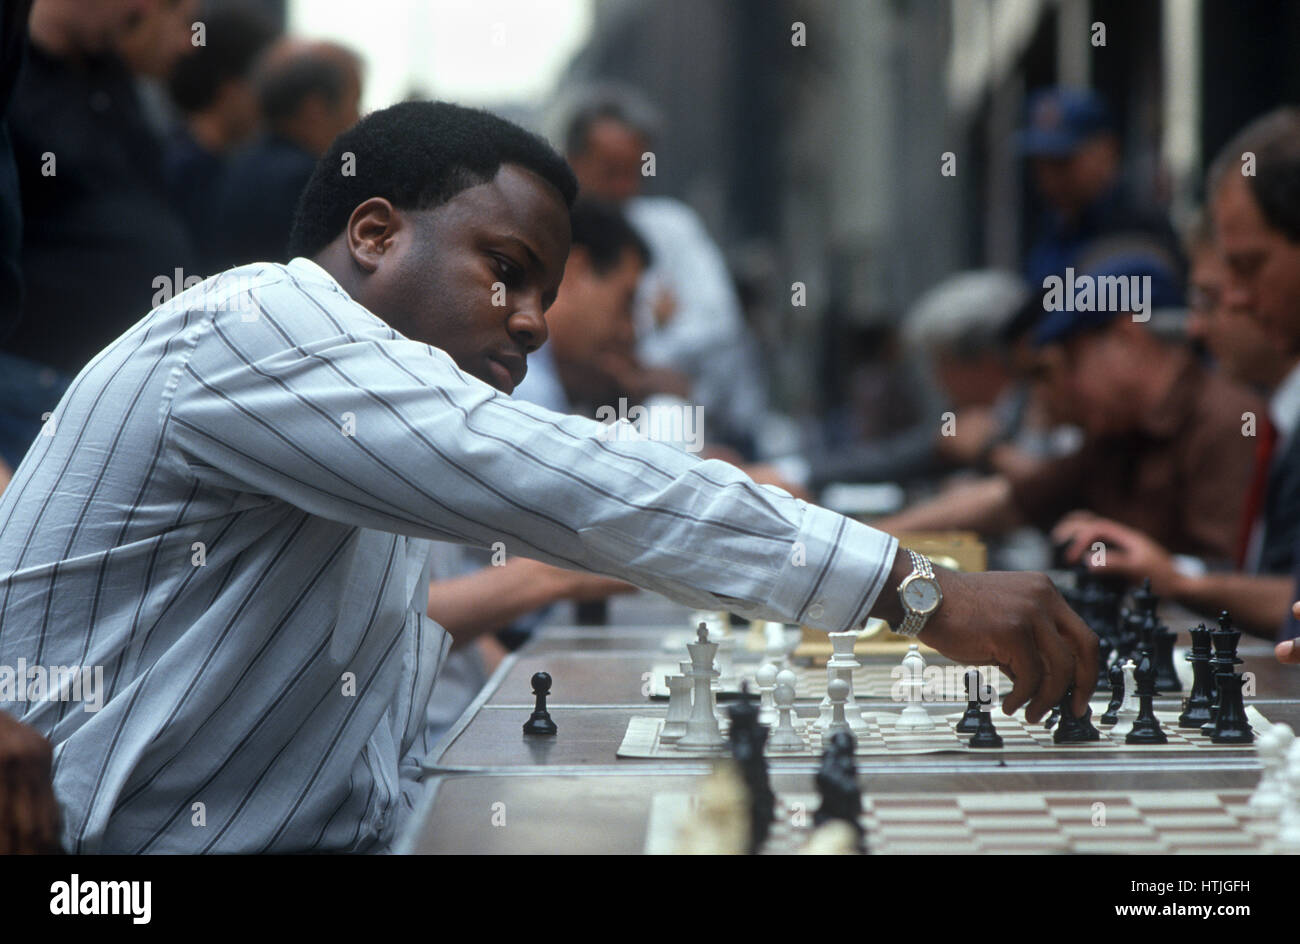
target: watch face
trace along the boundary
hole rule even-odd
[[[933,611],[939,604],[939,591],[937,582],[924,578],[915,578],[908,581],[903,593],[903,598],[907,607],[924,614]]]

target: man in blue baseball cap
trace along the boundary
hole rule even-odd
[[[1121,172],[1121,150],[1109,110],[1101,98],[1092,90],[1057,87],[1039,90],[1029,97],[1025,126],[1018,135],[1018,150],[1025,159],[1036,191],[1046,206],[1026,261],[1025,274],[1031,284],[1040,285],[1047,276],[1063,274],[1066,268],[1077,264],[1080,249],[1102,236],[1118,232],[1147,232],[1172,252],[1177,253],[1176,238],[1164,213],[1138,206],[1124,188]]]
[[[1024,472],[990,477],[911,509],[877,525],[892,532],[964,527],[995,535],[1027,523],[1046,530],[1100,515],[1152,536],[1174,553],[1226,561],[1232,557],[1253,463],[1255,440],[1242,435],[1242,414],[1260,415],[1263,405],[1250,392],[1203,367],[1180,339],[1161,329],[1179,314],[1182,295],[1174,258],[1145,234],[1125,233],[1095,243],[1079,254],[1079,265],[1044,280],[1041,317],[1033,337],[1044,353],[1042,380],[1063,421],[1080,426],[1085,436],[1079,451]],[[962,417],[958,412],[955,425],[960,436]]]

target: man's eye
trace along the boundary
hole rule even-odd
[[[524,271],[518,266],[507,259],[498,256],[494,258],[497,271],[501,279],[507,287],[516,287],[522,282]]]

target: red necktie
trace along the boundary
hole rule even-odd
[[[1267,416],[1261,415],[1256,447],[1254,472],[1244,509],[1239,533],[1237,549],[1237,570],[1244,569],[1254,523],[1262,510],[1266,493],[1272,456],[1277,440],[1277,430]]]

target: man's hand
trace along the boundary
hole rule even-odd
[[[1280,663],[1287,664],[1300,664],[1300,645],[1296,645],[1300,640],[1293,639],[1280,642],[1275,648],[1275,656]],[[1300,601],[1292,605],[1292,612],[1296,619],[1300,619]]]
[[[1175,568],[1173,558],[1166,549],[1143,533],[1114,521],[1086,513],[1073,513],[1060,521],[1053,530],[1051,537],[1054,544],[1068,543],[1065,552],[1066,561],[1073,563],[1083,557],[1091,564],[1092,546],[1099,541],[1104,548],[1104,565],[1091,568],[1109,574],[1121,575],[1132,584],[1150,576],[1153,591],[1161,595],[1178,596],[1181,577]]]
[[[548,586],[550,597],[555,600],[566,599],[582,602],[598,601],[614,595],[622,595],[637,592],[636,586],[618,579],[562,568],[527,558],[513,558],[511,565],[519,579],[537,581]]]
[[[1097,646],[1095,634],[1073,613],[1046,575],[1031,573],[990,573],[966,574],[935,567],[944,600],[919,637],[944,655],[965,665],[996,665],[1014,681],[1013,689],[1003,701],[1003,711],[1010,715],[1025,704],[1027,721],[1036,723],[1061,699],[1067,688],[1073,686],[1072,709],[1080,716],[1087,707],[1097,680]]]
[[[58,839],[59,816],[51,781],[52,751],[50,743],[35,730],[0,711],[0,855],[15,854],[50,854],[59,852]]]

